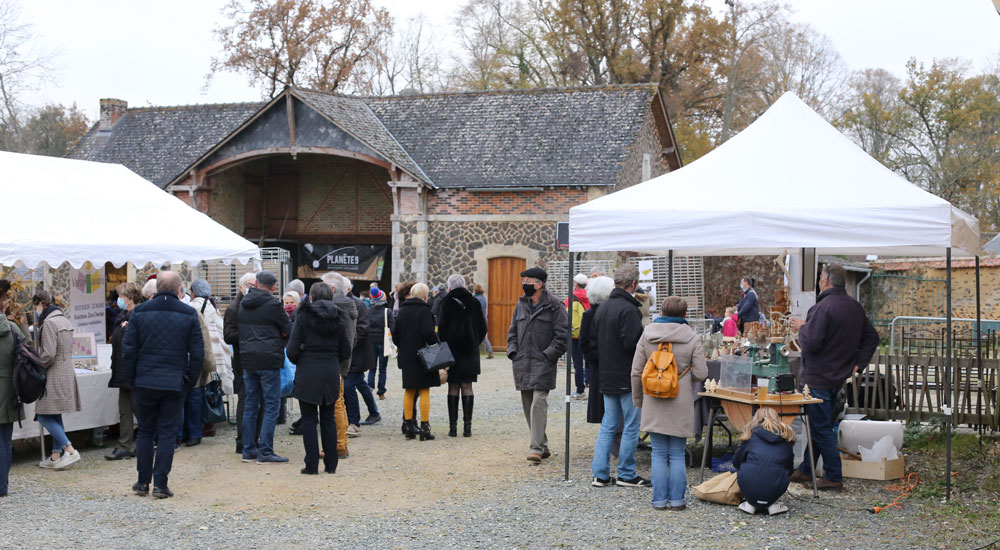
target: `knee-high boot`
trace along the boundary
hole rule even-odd
[[[474,401],[474,395],[463,395],[462,400],[463,418],[464,422],[463,437],[471,437],[472,433],[471,428],[473,411]]]
[[[447,399],[449,419],[449,430],[448,435],[451,437],[457,437],[457,422],[458,418],[459,396],[457,395],[448,395]]]

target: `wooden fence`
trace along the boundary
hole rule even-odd
[[[870,418],[884,420],[926,421],[943,418],[942,407],[945,401],[945,358],[936,356],[880,355],[873,358],[872,364],[865,373],[857,374],[849,381],[849,401],[855,405],[847,411],[866,415]],[[992,431],[1000,431],[1000,402],[998,398],[998,373],[1000,369],[1000,358],[984,359],[979,366],[975,358],[961,357],[952,360],[951,402],[954,424],[983,428]]]

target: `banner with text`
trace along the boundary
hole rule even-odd
[[[335,271],[352,279],[376,281],[381,279],[388,247],[375,245],[346,245],[305,243],[300,245],[299,262],[297,273],[298,278],[320,278],[326,272]]]
[[[69,317],[75,334],[90,333],[94,334],[94,340],[99,343],[106,343],[105,304],[105,276],[104,269],[93,269],[90,263],[86,263],[80,270],[72,269],[70,275],[71,286],[70,291]]]

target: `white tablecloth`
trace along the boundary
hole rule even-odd
[[[83,372],[77,371],[77,381],[81,399],[81,411],[74,413],[62,415],[65,428],[67,432],[117,424],[119,420],[118,415],[118,389],[107,386],[111,376],[111,371],[95,372]],[[33,420],[35,403],[25,405],[25,418],[20,427],[15,421],[13,433],[13,440],[30,438],[39,436],[39,424]]]

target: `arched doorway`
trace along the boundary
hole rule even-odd
[[[488,335],[493,348],[497,350],[506,350],[507,336],[514,309],[520,296],[523,294],[520,282],[520,274],[526,269],[526,260],[522,258],[510,257],[497,257],[488,260]]]

